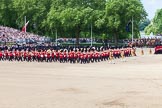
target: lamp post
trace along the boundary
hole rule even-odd
[[[57,45],[57,36],[58,38],[57,33],[57,28],[56,30],[56,35],[55,39],[56,37],[55,43],[56,41],[56,47]]]
[[[27,22],[26,21],[26,15],[25,18],[25,26]],[[25,27],[25,31],[26,33],[26,29]]]
[[[92,32],[93,30],[92,25],[92,21],[91,23],[91,47],[93,44],[93,36]]]
[[[90,13],[91,17],[91,47],[93,44],[93,28],[92,24],[93,16],[93,10],[94,12],[93,8]]]
[[[133,43],[134,33],[133,29],[134,31],[134,26],[133,15],[132,17],[132,45]]]

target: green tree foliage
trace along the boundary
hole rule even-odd
[[[102,13],[105,8],[105,2],[107,1],[93,0],[65,0],[67,1],[61,0],[56,0],[54,1],[49,13],[48,14],[47,22],[45,24],[49,25],[51,29],[57,29],[61,32],[62,31],[67,32],[71,34],[73,33],[75,36],[77,40],[76,42],[78,42],[75,44],[79,44],[79,40],[80,34],[83,30],[86,32],[88,31],[85,28],[92,24],[94,28],[95,24],[96,20],[103,15]]]
[[[31,23],[29,23],[29,31],[34,31],[38,33],[43,32],[41,31],[45,31],[42,29],[44,29],[42,25],[43,25],[43,19],[46,19],[47,18],[47,14],[50,8],[49,9],[51,1],[49,0],[14,0],[14,3],[13,4],[15,8],[17,11],[17,17],[16,22],[18,26],[22,27],[24,24],[24,17],[26,16],[28,21],[29,19]],[[40,33],[42,34],[44,33]]]
[[[151,32],[155,35],[159,35],[160,34],[161,36],[162,32],[162,9],[161,9],[157,10],[157,11],[155,15],[155,16],[150,24],[145,28],[145,32],[146,34],[150,34]]]
[[[75,44],[79,44],[79,37],[90,37],[91,25],[93,29],[93,36],[99,37],[105,39],[110,38],[113,36],[117,42],[117,38],[126,38],[131,34],[126,32],[125,28],[128,22],[131,20],[132,16],[134,17],[135,31],[136,35],[138,32],[138,25],[141,19],[145,18],[146,14],[145,9],[144,11],[143,6],[139,0],[0,0],[0,25],[3,25],[21,29],[24,24],[24,17],[26,17],[30,22],[28,27],[28,31],[36,33],[42,35],[46,35],[54,37],[54,32],[57,32],[59,36],[64,37],[76,37],[77,43]]]
[[[6,26],[10,26],[15,27],[15,23],[16,15],[16,13],[15,15],[16,11],[12,4],[13,4],[13,0],[0,0],[0,24]]]
[[[138,26],[140,21],[140,20],[144,19],[146,16],[147,15],[142,4],[140,0],[108,0],[106,4],[106,13],[105,20],[107,24],[107,26],[109,30],[109,34],[113,35],[114,36],[115,44],[117,44],[118,37],[119,38],[124,37],[127,35],[128,38],[129,34],[128,32],[127,34],[125,28],[129,21],[131,21],[133,16],[134,22],[134,30],[136,35],[135,35],[136,37],[139,32]],[[125,36],[123,36],[124,34]]]

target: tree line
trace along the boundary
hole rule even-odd
[[[155,35],[162,35],[162,9],[158,9],[156,12],[154,17],[150,24],[145,28],[145,33],[149,35],[151,33],[153,33]]]
[[[0,25],[3,25],[19,29],[23,28],[25,15],[30,22],[28,27],[28,31],[31,32],[36,33],[40,35],[44,35],[49,36],[54,38],[56,33],[60,37],[72,37],[77,39],[76,45],[80,42],[77,40],[81,37],[90,38],[90,31],[93,30],[93,36],[97,38],[108,39],[114,39],[116,44],[118,39],[129,38],[131,35],[131,30],[132,18],[133,18],[135,37],[139,37],[139,27],[140,21],[146,18],[147,14],[140,0],[0,0]],[[128,25],[129,31],[125,30]]]

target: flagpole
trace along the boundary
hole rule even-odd
[[[56,41],[55,39],[56,43],[56,47],[57,45],[57,36],[58,38],[57,33],[57,28],[56,30]]]
[[[133,40],[134,36],[133,38],[134,32],[134,30],[133,32],[134,28],[134,23],[133,19],[134,20],[132,15],[132,43],[133,45]]]
[[[26,23],[26,15],[25,17],[25,25]],[[26,31],[26,26],[25,28],[25,33]]]
[[[92,33],[92,28],[93,30],[92,26],[92,22],[91,25],[91,47],[93,43]]]

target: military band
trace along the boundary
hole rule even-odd
[[[92,48],[77,48],[65,49],[67,48],[61,49],[51,49],[53,48],[45,49],[0,49],[0,61],[16,61],[21,62],[25,61],[30,62],[52,62],[67,63],[71,63],[73,64],[78,63],[83,64],[92,63],[96,62],[109,61],[112,63],[114,62],[114,59],[120,59],[118,58],[124,59],[125,57],[134,56],[134,52],[135,53],[133,49],[129,47],[127,48],[106,48],[102,47],[97,49],[94,47],[90,47]]]

